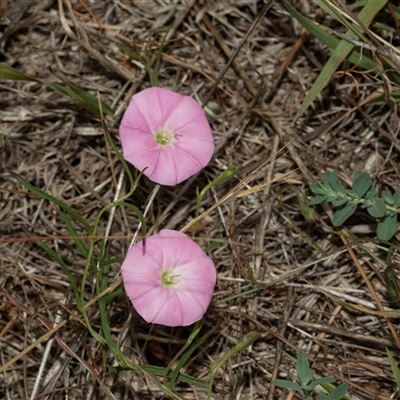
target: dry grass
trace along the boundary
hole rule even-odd
[[[273,4],[251,33],[232,66],[221,76],[229,58],[228,50],[234,51],[259,15],[264,4],[256,1],[205,2],[135,1],[20,1],[20,8],[4,7],[7,18],[1,23],[0,60],[23,72],[48,81],[66,80],[101,97],[117,111],[106,123],[116,142],[120,117],[133,93],[149,85],[143,66],[118,51],[118,42],[144,56],[155,36],[153,58],[162,37],[171,26],[163,52],[159,77],[160,85],[194,97],[200,104],[211,95],[205,108],[214,132],[217,151],[210,165],[196,178],[175,188],[161,188],[155,204],[160,226],[175,229],[193,226],[196,187],[201,188],[230,165],[242,166],[237,177],[216,187],[205,198],[196,236],[202,245],[220,241],[211,253],[219,272],[213,305],[205,316],[203,329],[210,337],[192,357],[184,372],[207,381],[209,363],[233,347],[246,333],[255,330],[262,335],[250,348],[232,357],[220,370],[215,399],[286,399],[292,396],[271,386],[272,379],[293,375],[293,364],[282,352],[295,356],[298,349],[305,349],[318,375],[330,375],[349,385],[352,399],[383,399],[395,396],[396,388],[385,352],[386,345],[399,357],[398,318],[387,319],[378,310],[377,297],[385,307],[393,307],[381,278],[385,267],[387,246],[373,240],[372,222],[360,212],[347,225],[355,236],[348,245],[333,229],[322,209],[316,221],[308,222],[302,217],[295,191],[309,194],[309,182],[320,178],[322,172],[335,167],[349,183],[356,170],[368,171],[381,189],[399,187],[400,126],[398,105],[371,106],[362,101],[385,83],[375,74],[338,75],[304,116],[294,122],[298,105],[330,53],[316,40],[304,34],[278,1]],[[38,83],[2,81],[0,85],[0,131],[7,139],[0,151],[0,286],[0,364],[21,356],[0,374],[0,399],[30,399],[47,342],[35,343],[58,321],[65,321],[56,334],[36,399],[90,399],[112,398],[107,389],[118,399],[159,399],[164,396],[148,377],[126,370],[107,377],[105,363],[115,363],[76,317],[67,319],[77,311],[68,281],[56,263],[30,239],[25,230],[50,239],[46,241],[66,262],[74,275],[80,279],[85,263],[53,205],[26,191],[7,171],[12,170],[37,187],[68,203],[92,223],[99,209],[113,200],[122,167],[108,147],[98,119]],[[116,342],[133,362],[166,366],[184,344],[191,330],[146,325],[132,310],[124,294],[110,303],[112,329]],[[117,208],[106,249],[109,257],[123,257],[139,221],[129,211]],[[205,399],[205,390],[180,384],[175,393],[187,399]],[[143,179],[131,202],[144,207],[152,188]],[[248,276],[247,262],[263,289],[249,294],[254,285]],[[314,7],[304,1],[301,11],[312,18],[321,18]],[[88,309],[92,326],[99,330],[99,315],[95,306]],[[87,285],[87,302],[96,295],[92,276]],[[120,263],[112,264],[111,280],[118,280]],[[214,93],[210,91],[219,76],[223,77]],[[316,252],[309,242],[317,244],[326,255]],[[323,23],[328,26],[332,22],[325,15]],[[107,223],[107,215],[101,222],[103,230]]]

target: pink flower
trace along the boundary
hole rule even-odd
[[[121,269],[125,289],[135,309],[147,322],[171,326],[187,326],[202,318],[211,300],[216,279],[216,272],[213,262],[197,243],[181,232],[165,229],[143,241],[138,242],[129,250],[123,263]]]
[[[167,89],[154,87],[144,90],[134,95],[124,115],[119,129],[124,158],[141,171],[150,179],[159,184],[174,186],[194,175],[207,165],[210,160],[214,150],[214,143],[212,133],[204,111],[197,102],[188,96],[184,96]]]

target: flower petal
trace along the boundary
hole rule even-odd
[[[144,153],[139,154],[135,156],[135,167],[142,171],[144,170],[144,174],[150,178],[154,182],[160,184],[171,186],[177,185],[178,181],[177,172],[179,168],[176,163],[175,149],[171,146],[164,148],[158,147],[157,149]]]
[[[156,87],[148,88],[136,94],[132,98],[128,110],[132,105],[136,107],[131,109],[137,111],[131,114],[129,119],[132,125],[136,125],[137,112],[140,112],[145,119],[151,132],[154,134],[160,129],[164,127],[166,122],[170,117],[171,113],[177,108],[182,100],[183,96],[168,89]]]

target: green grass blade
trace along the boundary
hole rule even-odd
[[[326,64],[307,95],[299,110],[299,115],[304,112],[333,76],[341,62],[346,59],[364,69],[368,70],[376,68],[376,64],[374,60],[366,54],[366,49],[362,53],[350,43],[339,39],[314,22],[300,14],[291,4],[288,0],[283,0],[285,6],[293,17],[297,19],[310,33],[334,50],[332,55]],[[368,0],[358,16],[362,23],[367,26],[371,23],[378,11],[386,4],[386,0],[376,1],[372,0]],[[386,73],[393,82],[400,83],[400,74],[395,71]],[[391,62],[382,56],[384,67],[390,68]],[[351,38],[359,37],[351,30],[346,33]]]
[[[303,114],[331,79],[341,63],[346,59],[355,46],[351,43],[343,40],[341,40],[326,63],[307,95],[299,109],[298,113],[299,115]],[[374,0],[370,0],[362,9],[358,15],[359,20],[366,26],[370,25],[373,19],[380,9],[386,4],[386,0],[378,1]],[[349,30],[345,34],[352,38],[359,38],[353,31]]]
[[[390,364],[394,375],[397,386],[400,390],[400,370],[389,349],[387,347],[386,349],[387,355],[389,359]]]
[[[68,97],[74,101],[77,105],[86,109],[90,112],[95,115],[100,116],[100,112],[99,103],[97,97],[86,91],[78,88],[67,81],[63,80],[64,85],[57,83],[53,83],[41,82],[44,84],[51,88],[51,89],[65,97]],[[101,101],[101,107],[104,115],[113,115],[114,111],[105,103]]]
[[[322,27],[306,17],[299,13],[287,0],[283,0],[286,7],[292,16],[299,21],[304,28],[321,41],[332,49],[335,49],[341,41],[339,38],[327,31]],[[365,51],[361,54],[355,47],[347,57],[350,62],[357,65],[362,68],[367,70],[374,69],[376,65],[373,59],[367,55]]]
[[[51,195],[39,189],[32,185],[27,181],[12,171],[9,171],[10,175],[17,180],[27,189],[31,192],[48,201],[60,207],[71,215],[82,224],[82,226],[86,229],[89,234],[91,234],[92,230],[90,226],[82,216],[72,208],[65,203]]]
[[[256,331],[252,331],[247,334],[230,350],[224,355],[216,358],[214,362],[210,366],[210,378],[208,394],[207,399],[210,399],[211,397],[212,386],[214,381],[215,376],[219,368],[228,361],[229,358],[240,352],[244,350],[249,346],[256,340],[260,338],[260,334]]]
[[[1,63],[0,64],[0,79],[15,80],[29,81],[41,83],[40,80],[37,79],[33,77],[27,75],[5,64]]]
[[[46,82],[23,73],[5,64],[0,63],[0,79],[14,80],[19,81],[28,81],[40,83],[47,86],[57,93],[72,100],[77,104],[95,115],[100,115],[99,103],[97,97],[86,91],[78,88],[66,81],[63,81],[65,85],[58,83],[52,83]],[[114,112],[109,106],[103,102],[100,103],[104,114],[113,116]]]
[[[197,349],[209,338],[210,334],[208,332],[207,334],[203,336],[192,344],[185,353],[180,359],[176,367],[172,370],[171,375],[171,379],[169,383],[169,387],[173,390],[176,382],[182,375],[180,372],[185,364],[186,364],[190,357],[196,349]]]
[[[84,258],[87,259],[89,252],[88,248],[81,239],[78,239],[78,234],[70,219],[69,219],[67,214],[64,212],[62,208],[60,208],[59,211],[60,215],[64,222],[70,235],[75,238],[75,243],[77,247],[81,253]],[[96,265],[95,261],[92,259],[90,260],[93,270],[96,271]]]
[[[45,243],[43,241],[37,240],[34,242],[47,253],[61,268],[63,272],[64,272],[68,279],[74,294],[75,299],[78,304],[80,297],[80,296],[77,283],[76,282],[75,278],[70,271],[68,267],[60,256],[50,247]]]
[[[341,13],[337,9],[331,5],[330,1],[324,0],[315,0],[315,3],[318,5],[335,19],[340,22],[348,29],[347,33],[352,32],[360,39],[365,43],[371,44],[369,40],[364,36],[364,32],[359,26],[352,23]],[[364,7],[368,5],[365,3]]]
[[[135,206],[131,204],[127,203],[123,201],[122,202],[118,201],[115,204],[115,206],[124,206],[130,209],[136,214],[139,219],[141,223],[141,227],[143,238],[145,238],[147,233],[147,226],[146,221],[143,215],[139,209]]]

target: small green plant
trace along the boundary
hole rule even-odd
[[[299,351],[296,364],[296,368],[299,384],[291,381],[278,379],[273,381],[273,384],[279,387],[299,392],[305,400],[341,400],[346,394],[349,386],[345,384],[341,384],[335,388],[329,384],[336,380],[332,377],[325,377],[314,379],[314,371],[310,368],[308,359],[306,355],[303,351]],[[322,393],[322,392],[314,396],[313,393],[317,386],[321,386],[329,392],[328,394]]]
[[[378,220],[377,231],[377,237],[382,240],[390,240],[395,234],[397,227],[397,208],[400,207],[400,189],[399,187],[393,195],[387,191],[382,191],[381,197],[373,184],[370,175],[364,172],[356,172],[351,189],[345,189],[343,185],[339,180],[337,171],[336,170],[323,174],[323,182],[319,182],[311,184],[311,191],[316,195],[310,200],[310,205],[317,205],[325,202],[330,203],[336,208],[332,222],[334,226],[340,226],[354,213],[358,205],[367,210],[370,215]]]

